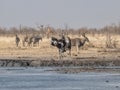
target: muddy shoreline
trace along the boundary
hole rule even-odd
[[[39,59],[7,59],[3,58],[5,59],[0,59],[0,67],[33,67],[48,66],[54,66],[58,67],[69,66],[74,66],[72,67],[77,66],[92,67],[100,67],[100,66],[104,67],[111,66],[109,67],[114,66],[120,66],[120,61],[119,59],[113,60],[95,60],[97,59],[93,60],[95,59],[84,60],[80,59],[72,60],[73,59],[69,60],[57,60],[51,59],[47,60]]]

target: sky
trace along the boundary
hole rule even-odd
[[[35,27],[39,25],[43,25],[46,26],[48,25],[57,28],[63,28],[67,25],[70,28],[80,28],[84,27],[91,28],[101,28],[107,25],[114,24],[112,23],[116,24],[120,22],[120,10],[119,12],[120,6],[120,0],[0,0],[0,27],[19,27],[19,25],[31,27]]]

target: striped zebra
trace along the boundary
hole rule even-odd
[[[28,44],[29,46],[33,46],[33,48],[36,44],[38,47],[41,40],[42,42],[42,37],[38,35],[34,36],[31,36],[29,39]]]
[[[15,38],[16,47],[18,47],[20,40],[20,39],[16,33]]]
[[[36,45],[37,44],[39,46],[40,39],[42,42],[42,37],[38,35],[33,35],[28,37],[27,35],[26,35],[23,40],[23,45],[24,47],[26,42],[27,46],[32,46],[32,47]]]
[[[27,43],[28,46],[29,38],[27,34],[26,36],[24,36],[22,40],[23,46],[24,47],[25,47]]]

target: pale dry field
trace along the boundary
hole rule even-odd
[[[50,39],[44,38],[43,39],[40,43],[40,45],[36,47],[23,47],[21,41],[19,47],[16,47],[15,42],[15,37],[0,37],[0,58],[3,59],[7,59],[11,58],[16,59],[25,59],[29,60],[33,59],[34,60],[38,59],[48,60],[50,59],[59,60],[58,57],[58,49],[55,47],[50,46]],[[79,60],[83,60],[87,59],[90,60],[94,59],[99,60],[111,60],[120,59],[120,36],[118,35],[113,35],[111,38],[111,42],[114,42],[116,44],[116,48],[112,48],[110,49],[106,48],[106,37],[105,35],[101,35],[95,34],[94,36],[92,35],[85,35],[89,38],[90,42],[85,44],[84,48],[82,50],[81,48],[78,55],[75,47],[72,47],[72,56],[67,55],[67,51],[66,53],[64,53],[63,61],[64,59],[71,60],[75,60],[75,59]],[[68,35],[72,38],[78,37],[76,38],[83,38],[76,35],[74,36],[72,35]]]

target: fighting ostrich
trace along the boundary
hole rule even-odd
[[[71,41],[69,37],[64,37],[64,36],[60,39],[58,39],[54,37],[51,37],[51,45],[57,47],[59,52],[59,58],[60,60],[63,56],[61,55],[65,52],[67,51],[65,50],[69,50],[69,54],[71,55]]]

